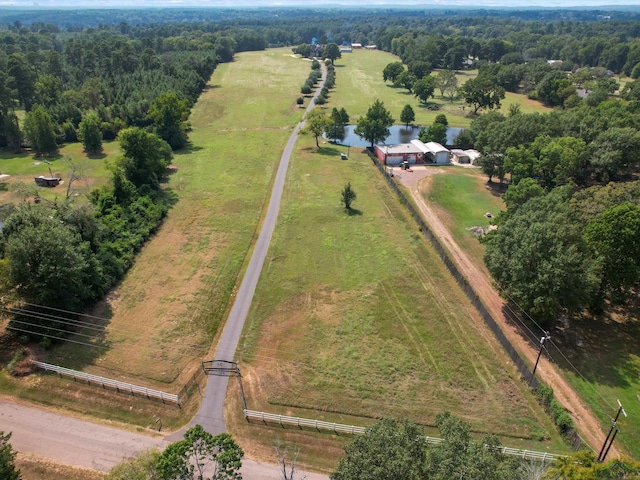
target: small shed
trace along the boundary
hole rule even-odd
[[[348,46],[340,46],[339,50],[340,50],[341,53],[352,53],[352,47]]]
[[[446,148],[440,144],[435,142],[430,142],[424,143],[419,140],[412,140],[412,144],[413,144],[423,152],[424,156],[424,161],[437,164],[446,164],[450,162],[450,151]]]
[[[57,177],[50,177],[40,176],[34,178],[36,185],[44,187],[54,187],[60,184],[61,178]]]
[[[469,156],[464,150],[458,149],[452,149],[451,152],[452,160],[457,163],[464,164],[471,164],[471,160]]]
[[[473,149],[469,149],[464,151],[464,153],[469,157],[471,165],[475,165],[477,160],[481,155],[481,153],[477,150]]]
[[[360,49],[362,48],[362,44],[360,43],[353,43],[351,44],[353,49]]]
[[[398,166],[405,162],[409,164],[420,164],[424,163],[424,155],[422,151],[412,143],[405,144],[375,146],[374,151],[378,159],[384,164],[390,166]]]

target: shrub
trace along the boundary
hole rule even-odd
[[[304,103],[304,98],[302,97],[298,97],[296,101],[297,105],[303,105]]]
[[[305,95],[311,94],[312,90],[306,83],[301,89],[301,93]]]
[[[315,104],[320,105],[322,105],[326,103],[327,101],[326,97],[322,96],[324,95],[320,95],[316,98],[315,103]]]

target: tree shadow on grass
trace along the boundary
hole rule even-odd
[[[545,343],[545,356],[549,356],[554,363],[567,372],[577,376],[574,366],[588,382],[615,388],[627,389],[633,387],[640,391],[640,366],[635,358],[640,350],[640,322],[637,311],[632,313],[628,309],[622,314],[611,308],[608,312],[598,317],[587,315],[570,319],[564,325],[561,321],[549,328],[551,338],[551,342]],[[542,331],[531,321],[520,314],[517,319],[514,312],[519,312],[519,307],[505,304],[503,312],[508,321],[519,333],[532,349],[539,350]],[[528,331],[524,329],[522,322],[528,325]]]
[[[336,148],[334,147],[321,147],[317,149],[316,148],[316,153],[320,155],[327,156],[335,156],[339,157],[341,152]]]
[[[351,207],[352,208],[345,208],[345,210],[348,216],[360,216],[363,214],[362,211],[359,210]]]
[[[508,184],[502,183],[490,182],[486,181],[486,186],[485,188],[494,196],[499,197],[506,192],[508,188]]]
[[[434,102],[430,102],[429,101],[425,102],[421,102],[421,106],[426,109],[432,111],[437,111],[441,109],[442,105]]]
[[[180,155],[178,156],[190,154],[198,151],[203,150],[204,147],[192,144],[193,143],[189,142],[186,147],[183,148],[179,150],[173,152],[174,155]]]
[[[88,159],[96,160],[100,160],[106,158],[107,156],[107,154],[103,152],[99,152],[97,153],[93,153],[91,154],[87,153],[87,155],[86,155]]]

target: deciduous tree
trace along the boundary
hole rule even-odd
[[[187,101],[179,99],[175,93],[166,93],[156,98],[149,111],[149,118],[153,120],[155,133],[168,143],[174,151],[185,147],[187,143],[187,126],[186,122],[189,112],[189,106]]]
[[[58,148],[54,123],[51,117],[42,106],[37,106],[26,115],[24,123],[24,134],[31,147],[33,148],[37,155],[51,154],[56,152]]]
[[[341,58],[341,54],[339,46],[335,43],[328,43],[324,48],[323,53],[323,57],[331,60],[331,64],[333,65],[336,59]]]
[[[93,111],[86,114],[78,127],[78,136],[83,145],[85,151],[90,154],[94,154],[102,151],[102,136],[101,121],[98,115]]]
[[[416,97],[423,103],[427,103],[428,99],[433,96],[435,87],[435,81],[433,76],[428,75],[415,82],[413,86],[413,92]]]
[[[419,133],[419,139],[425,143],[430,142],[434,142],[439,143],[443,145],[447,145],[447,127],[440,123],[435,123],[428,127],[429,128],[422,127]]]
[[[390,81],[394,83],[400,74],[405,71],[404,63],[400,62],[394,62],[387,64],[383,70],[383,81]]]
[[[187,430],[183,440],[170,444],[160,456],[157,463],[158,472],[163,480],[184,480],[188,479],[201,480],[208,478],[212,480],[237,480],[241,479],[240,469],[242,464],[243,451],[235,442],[230,435],[225,433],[214,436],[204,430],[199,424]],[[205,472],[213,469],[212,477],[205,477]]]
[[[327,117],[323,109],[318,107],[314,107],[305,118],[306,123],[302,133],[314,134],[316,145],[319,149],[319,138],[325,131],[331,122],[331,119]]]
[[[503,87],[498,86],[495,80],[487,76],[479,76],[465,82],[462,86],[458,88],[458,92],[468,105],[472,105],[476,114],[481,109],[490,109],[499,108],[501,100],[505,98],[505,91]]]
[[[406,104],[408,105],[405,105],[401,113],[400,117],[400,121],[405,124],[406,127],[415,120],[415,113],[413,109],[410,104]]]
[[[389,127],[395,122],[389,111],[384,107],[384,103],[379,100],[375,100],[368,110],[366,116],[360,118],[354,131],[355,134],[371,143],[372,148],[376,142],[384,141],[390,134]]]
[[[138,187],[146,184],[157,189],[159,180],[163,174],[172,156],[171,147],[163,140],[156,135],[136,127],[131,127],[120,131],[118,136],[124,155],[119,164],[123,168],[126,178]]]

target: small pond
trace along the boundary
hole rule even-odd
[[[418,138],[420,127],[407,127],[395,125],[389,128],[390,132],[390,136],[382,143],[389,145],[408,143],[412,140]],[[365,147],[370,145],[369,142],[359,137],[354,133],[355,125],[346,125],[345,130],[346,136],[342,144],[357,147]],[[447,127],[447,144],[452,145],[454,140],[463,129],[458,127]]]

